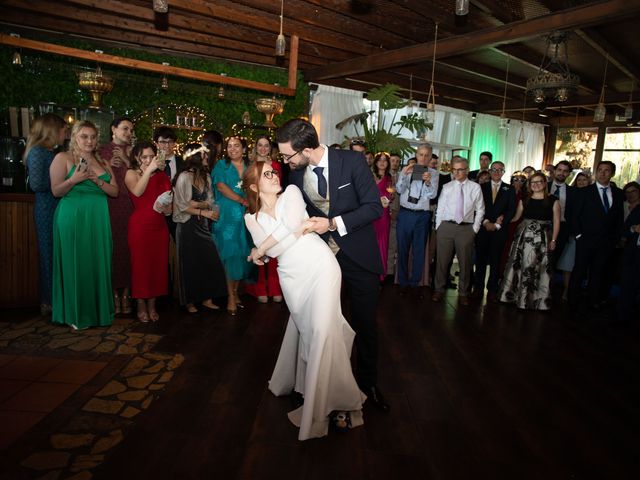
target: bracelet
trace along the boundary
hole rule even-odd
[[[100,180],[101,182],[102,183],[98,184],[99,188],[102,188],[105,182],[103,181],[105,180]]]
[[[555,239],[551,239],[551,242],[556,243],[556,240]]]

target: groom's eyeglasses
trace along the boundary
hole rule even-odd
[[[302,150],[298,151],[297,151],[294,153],[289,155],[280,153],[279,156],[281,160],[285,163],[287,163],[294,157],[302,152]]]
[[[274,176],[277,177],[278,177],[278,172],[275,170],[268,170],[263,172],[263,176],[268,179],[271,180]]]

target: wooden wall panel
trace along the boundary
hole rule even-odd
[[[33,217],[33,195],[23,194],[1,194],[0,199],[0,308],[34,307],[39,305],[38,276],[38,253],[35,228]]]

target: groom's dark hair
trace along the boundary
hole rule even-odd
[[[276,141],[279,143],[285,143],[290,142],[293,149],[299,151],[308,148],[314,149],[320,146],[317,133],[313,125],[309,121],[297,118],[288,121],[276,131]]]

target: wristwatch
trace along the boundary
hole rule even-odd
[[[337,227],[333,218],[329,218],[329,222],[328,231],[332,232],[337,230]]]

